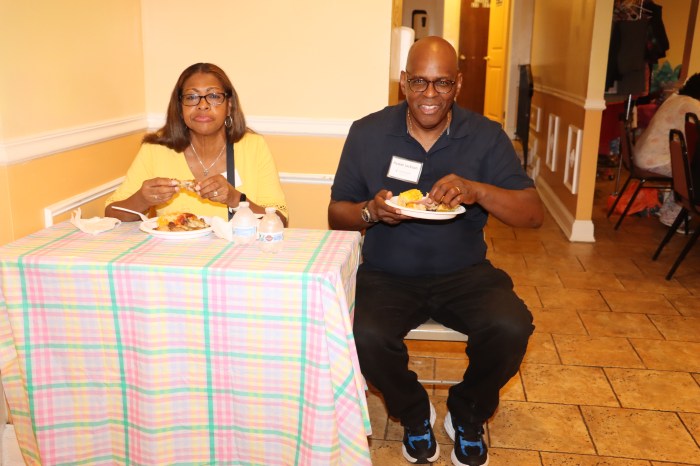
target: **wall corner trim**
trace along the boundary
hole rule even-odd
[[[554,191],[542,177],[538,177],[536,181],[536,187],[544,204],[567,238],[572,242],[595,242],[594,231],[594,226],[592,220],[576,220],[556,195]]]

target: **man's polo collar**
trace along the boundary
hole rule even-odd
[[[459,107],[456,103],[452,105],[452,120],[449,131],[449,138],[464,138],[470,134],[472,125],[470,123],[474,116],[472,113],[463,108]],[[401,137],[408,134],[408,130],[406,120],[406,115],[408,106],[405,100],[389,109],[393,112],[393,116],[390,120],[388,131],[389,135]]]

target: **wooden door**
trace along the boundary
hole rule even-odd
[[[502,124],[504,120],[504,101],[508,30],[508,24],[511,0],[490,0],[490,9],[488,43],[488,51],[486,67],[486,80],[484,104],[484,115],[489,118]]]
[[[489,8],[487,2],[476,2],[472,0],[461,0],[459,52],[459,69],[463,76],[463,84],[456,102],[461,106],[480,114],[484,113],[484,93],[486,82],[486,62],[489,25]]]

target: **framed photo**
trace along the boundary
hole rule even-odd
[[[563,184],[568,187],[572,194],[577,194],[581,154],[582,138],[582,130],[572,125],[568,125],[568,129],[566,151],[566,160],[564,170]]]
[[[560,117],[550,113],[548,122],[547,145],[545,156],[545,164],[552,172],[556,172],[557,166],[556,167],[557,158],[558,138]]]

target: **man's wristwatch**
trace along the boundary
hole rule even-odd
[[[370,211],[368,207],[370,201],[367,201],[361,210],[361,217],[364,222],[369,223],[375,223],[379,221],[374,219],[373,219]]]

